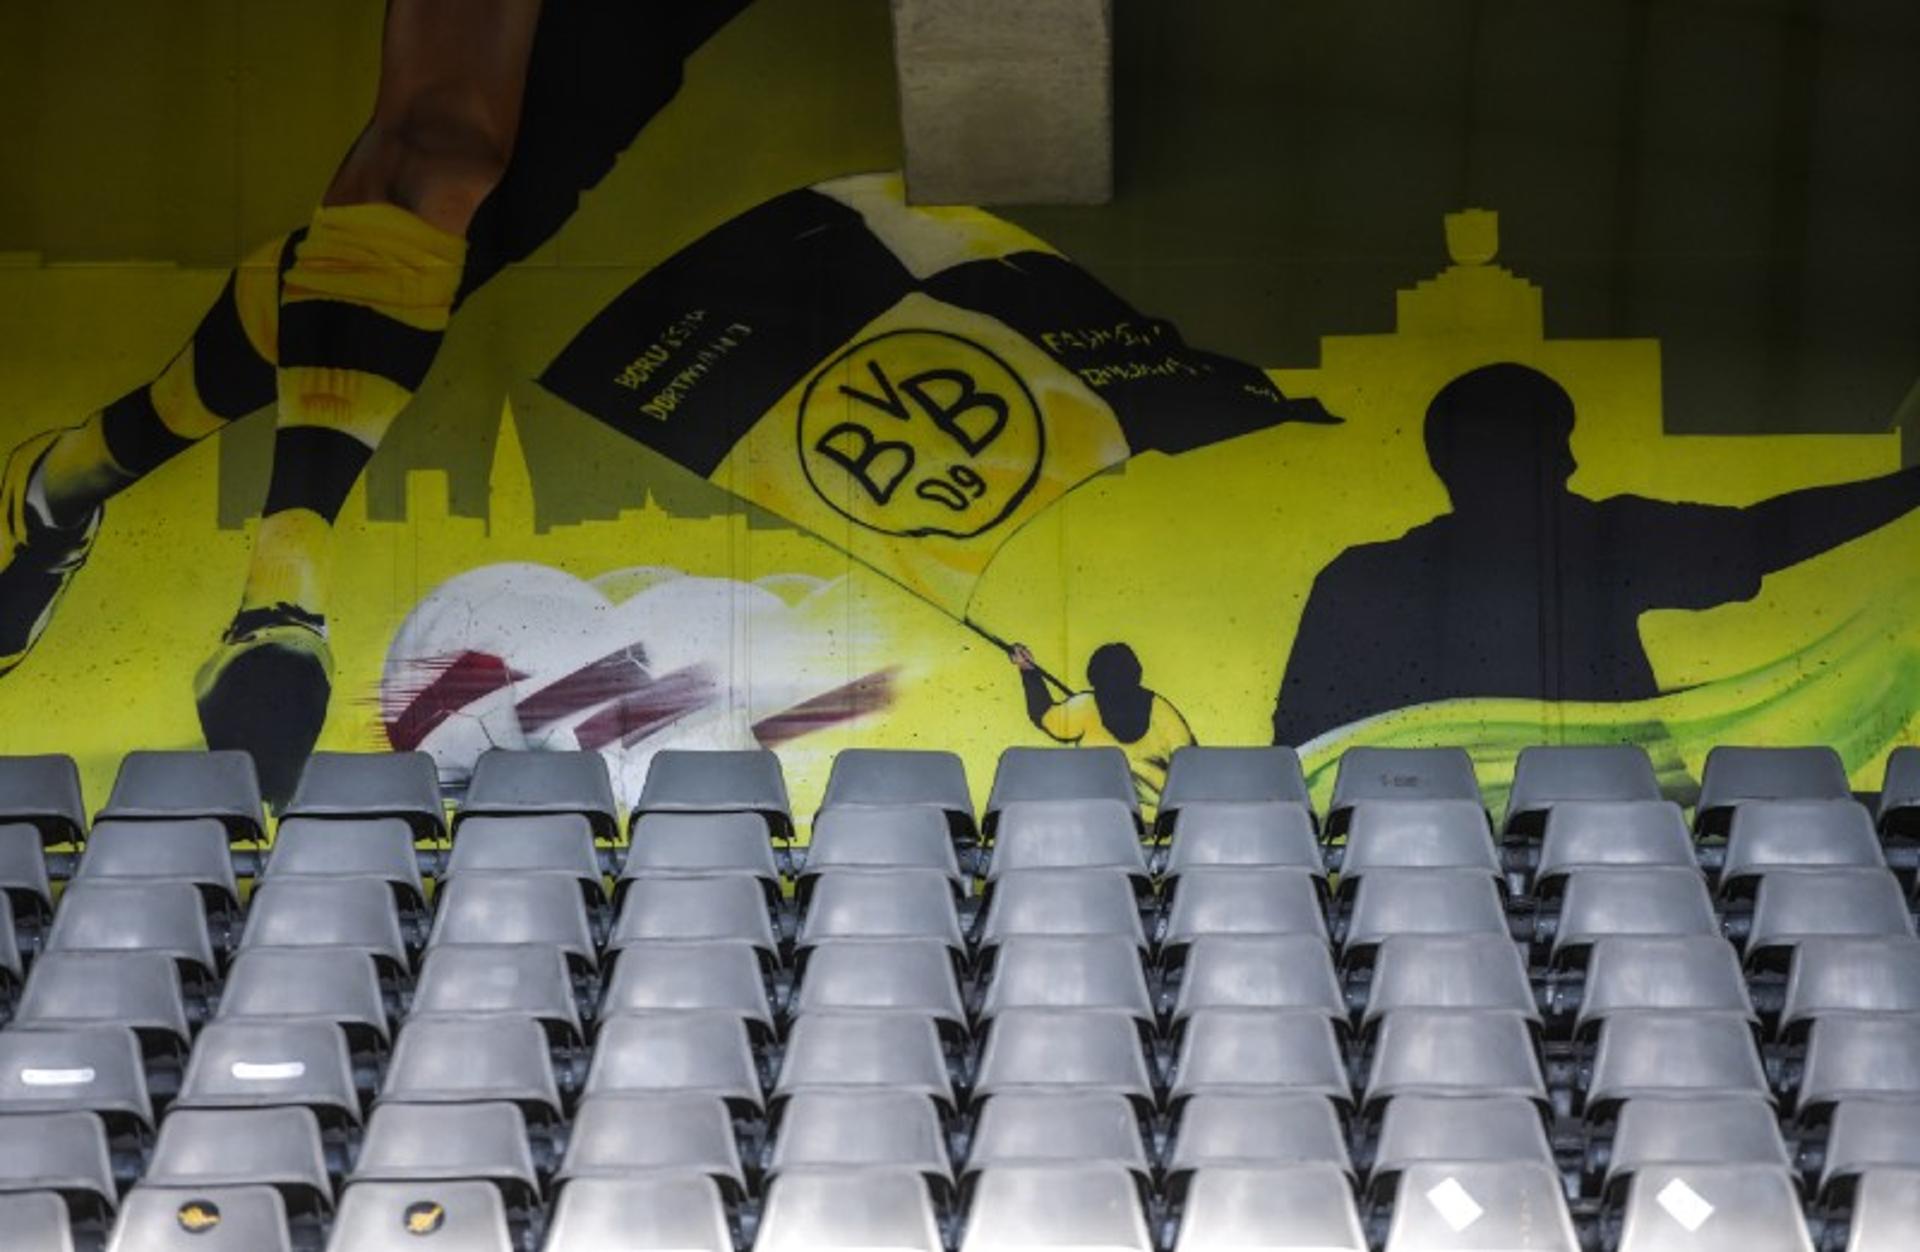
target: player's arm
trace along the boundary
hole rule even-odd
[[[1897,520],[1920,505],[1920,467],[1910,467],[1878,478],[1793,491],[1745,508],[1743,514],[1757,559],[1766,572],[1773,572],[1811,558]]]
[[[1053,738],[1065,742],[1074,737],[1066,733],[1066,727],[1056,724],[1060,719],[1056,711],[1059,707],[1055,703],[1029,649],[1023,644],[1014,644],[1008,651],[1008,657],[1020,672],[1028,715],[1035,727]]]

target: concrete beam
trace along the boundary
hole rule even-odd
[[[906,186],[912,202],[935,204],[1042,204],[1103,203],[1112,196],[1112,0],[892,0],[896,65],[906,154]]]

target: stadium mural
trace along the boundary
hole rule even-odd
[[[1497,799],[1517,750],[1528,743],[1637,741],[1684,799],[1711,744],[1829,742],[1866,781],[1920,715],[1920,470],[1901,470],[1899,436],[1669,434],[1657,341],[1550,336],[1547,292],[1501,264],[1498,204],[1433,220],[1428,271],[1377,295],[1386,330],[1323,336],[1316,361],[1281,368],[1211,350],[1033,232],[979,208],[909,206],[881,142],[823,131],[720,171],[731,98],[718,84],[770,54],[751,17],[649,25],[650,64],[617,81],[581,71],[584,59],[637,44],[599,9],[549,2],[541,27],[500,36],[532,43],[522,116],[503,179],[435,184],[445,202],[379,194],[377,125],[354,144],[306,228],[260,246],[232,268],[0,266],[0,444],[0,752],[77,751],[94,801],[130,747],[245,746],[281,796],[313,747],[429,751],[454,790],[487,746],[600,750],[628,799],[660,747],[776,747],[804,812],[842,746],[954,747],[981,789],[1005,744],[1119,744],[1147,802],[1184,742],[1298,745],[1319,788],[1347,745],[1467,743]],[[573,217],[624,244],[620,265],[567,262]],[[483,489],[460,491],[444,462],[478,457]],[[390,26],[383,100],[399,70]]]

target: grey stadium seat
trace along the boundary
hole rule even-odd
[[[1793,1162],[1778,1129],[1774,1107],[1758,1096],[1705,1096],[1689,1093],[1678,1096],[1628,1099],[1619,1109],[1605,1175],[1605,1189],[1610,1193],[1635,1173],[1658,1166],[1744,1164],[1789,1169]]]
[[[773,839],[790,839],[793,832],[790,803],[778,758],[770,749],[703,751],[666,749],[653,755],[635,812],[636,816],[660,812],[749,812],[761,815]]]
[[[1407,1009],[1386,1016],[1379,1024],[1368,1065],[1364,1096],[1367,1107],[1376,1112],[1387,1100],[1408,1095],[1455,1096],[1517,1096],[1545,1104],[1546,1096],[1544,1079],[1527,1017],[1521,1014],[1484,1011]]]
[[[36,963],[12,1019],[17,1027],[56,1028],[119,1024],[136,1030],[150,1069],[164,1056],[173,1067],[176,1079],[186,1056],[192,1034],[177,965],[167,954],[141,951],[113,952],[52,951],[43,955]]]
[[[1664,801],[1616,802],[1581,802],[1558,803],[1545,817],[1537,861],[1533,869],[1533,889],[1536,894],[1556,894],[1571,871],[1589,867],[1660,867],[1697,868],[1692,838],[1679,805]]]
[[[1146,1222],[1137,1181],[1126,1169],[1110,1164],[1073,1164],[1050,1166],[1005,1166],[982,1171],[975,1181],[959,1252],[1035,1252],[1039,1249],[1098,1248],[1113,1252],[1152,1252],[1155,1243]]]
[[[405,822],[416,839],[427,840],[445,835],[446,817],[435,762],[429,754],[418,752],[341,753],[321,751],[309,756],[292,798],[284,810],[283,817],[367,819],[392,818]]]
[[[380,1092],[381,1103],[464,1103],[504,1101],[520,1106],[532,1134],[545,1135],[562,1117],[562,1104],[544,1032],[533,1020],[502,1017],[444,1018],[410,1020],[399,1032]]]
[[[735,1242],[721,1195],[711,1177],[671,1173],[573,1180],[560,1191],[541,1252],[602,1252],[612,1246],[633,1252],[734,1252]]]
[[[366,951],[393,972],[409,969],[413,944],[401,927],[399,909],[388,883],[370,878],[316,878],[290,877],[263,882],[253,893],[240,949],[292,947],[344,947]]]
[[[50,755],[0,756],[0,823],[23,823],[35,827],[45,844],[71,843],[84,837],[87,827],[86,812],[77,768],[70,756]]]
[[[1197,1011],[1216,1008],[1313,1009],[1343,1023],[1348,1013],[1344,993],[1325,942],[1310,934],[1289,935],[1219,935],[1198,937],[1186,948],[1183,961],[1179,964],[1169,1017],[1176,1026]]]
[[[1339,862],[1341,893],[1348,893],[1364,874],[1377,869],[1430,868],[1478,869],[1495,876],[1501,871],[1485,812],[1477,800],[1428,800],[1366,800],[1355,803],[1348,811],[1344,850]]]
[[[927,807],[905,806],[882,807],[844,806],[823,809],[814,819],[796,876],[801,881],[838,869],[919,869],[943,872],[957,885],[964,883],[952,836],[943,813]]]
[[[619,1178],[641,1173],[674,1171],[707,1175],[725,1184],[731,1197],[745,1196],[746,1182],[733,1120],[722,1098],[711,1094],[662,1092],[650,1095],[598,1095],[583,1101],[575,1117],[565,1155],[556,1176],[560,1182],[583,1178]]]
[[[139,822],[104,820],[95,825],[74,875],[74,883],[134,883],[185,882],[199,890],[216,935],[230,934],[240,915],[238,891],[225,828],[214,819],[183,819]]]
[[[1343,834],[1353,804],[1365,800],[1429,800],[1452,799],[1482,802],[1470,757],[1462,748],[1385,748],[1359,747],[1346,750],[1340,760],[1326,822],[1327,835],[1331,838]]]
[[[423,961],[408,1020],[437,1016],[490,1016],[530,1018],[540,1023],[556,1048],[578,1047],[584,1032],[566,952],[556,945],[533,943],[446,945],[430,949]]]
[[[1623,1013],[1607,1018],[1600,1027],[1583,1096],[1589,1118],[1605,1114],[1622,1101],[1649,1096],[1722,1095],[1771,1099],[1768,1078],[1746,1017],[1737,1014],[1663,1011]]]
[[[386,881],[394,892],[403,917],[417,928],[425,916],[425,893],[411,829],[400,818],[324,819],[288,817],[278,823],[274,843],[261,872],[261,882],[298,877],[364,877]]]
[[[478,756],[466,794],[455,815],[456,825],[476,816],[527,816],[549,814],[577,814],[588,819],[597,839],[610,842],[619,834],[619,818],[605,759],[596,751],[542,751],[490,749]]]
[[[127,1196],[108,1246],[108,1252],[289,1252],[288,1213],[280,1192],[269,1186],[235,1186],[184,1191],[136,1186]]]
[[[1304,805],[1283,802],[1211,803],[1190,805],[1163,855],[1161,869],[1166,875],[1176,876],[1188,870],[1210,866],[1262,866],[1302,868],[1324,873],[1324,860],[1311,812]]]
[[[1464,1096],[1434,1097],[1408,1094],[1389,1101],[1383,1113],[1369,1173],[1373,1187],[1419,1163],[1456,1161],[1554,1163],[1554,1155],[1540,1107],[1528,1098],[1509,1096]]]
[[[1669,1010],[1731,1013],[1749,1021],[1755,1020],[1754,1009],[1735,949],[1716,935],[1614,936],[1597,939],[1589,950],[1582,993],[1575,1015],[1574,1034],[1583,1038],[1613,1014],[1646,1010]]]
[[[311,1110],[299,1106],[244,1109],[177,1109],[162,1122],[151,1162],[141,1180],[142,1185],[191,1192],[227,1186],[270,1185],[281,1193],[290,1220],[304,1220],[316,1225],[333,1211],[334,1190],[320,1126]]]
[[[769,1184],[754,1252],[813,1252],[828,1248],[886,1248],[896,1252],[942,1252],[944,1245],[930,1192],[922,1175],[907,1168],[864,1170],[817,1169],[785,1171]],[[562,1252],[550,1243],[549,1252]]]
[[[1037,870],[1008,874],[996,882],[986,897],[978,926],[977,944],[984,950],[1021,935],[1120,935],[1144,949],[1147,939],[1133,885],[1128,875],[1113,871]]]
[[[1230,934],[1309,934],[1324,938],[1327,932],[1319,877],[1306,870],[1223,867],[1190,871],[1170,884],[1163,905],[1157,939],[1163,948],[1180,948],[1203,936]]]
[[[706,1094],[723,1100],[740,1115],[756,1114],[764,1107],[764,1076],[753,1052],[744,1021],[729,1012],[674,1012],[614,1016],[601,1023],[583,1091],[587,1100],[610,1095]]]
[[[964,838],[973,836],[974,819],[971,799],[962,761],[954,752],[850,748],[836,753],[820,807],[822,814],[841,808],[882,806],[924,808],[940,812],[952,834]],[[817,817],[813,834],[817,840],[819,830]]]
[[[1324,1013],[1308,1010],[1207,1009],[1193,1014],[1183,1025],[1168,1082],[1168,1100],[1174,1107],[1199,1094],[1298,1092],[1319,1095],[1345,1107],[1352,1102],[1351,1084],[1333,1024]]]
[[[1178,1114],[1165,1164],[1170,1179],[1177,1181],[1196,1170],[1229,1165],[1276,1166],[1312,1164],[1334,1166],[1343,1177],[1353,1173],[1345,1135],[1333,1102],[1322,1097],[1303,1093],[1232,1093],[1213,1095],[1202,1093],[1187,1099]]]
[[[633,944],[660,941],[735,941],[747,943],[771,957],[778,952],[781,942],[764,888],[756,880],[738,874],[692,877],[651,877],[629,881],[607,944],[609,960]]]
[[[132,751],[123,758],[106,806],[98,814],[99,819],[147,820],[204,817],[218,819],[234,841],[257,841],[264,837],[265,813],[253,757],[243,750],[214,751]]]
[[[624,949],[605,987],[600,1008],[600,1016],[668,1010],[718,1010],[730,1012],[751,1024],[763,1039],[772,1035],[774,1027],[773,1011],[766,984],[763,954],[751,943],[736,941],[668,941],[636,943]]]
[[[1508,925],[1499,886],[1491,874],[1475,869],[1376,869],[1365,876],[1356,887],[1338,937],[1345,958],[1365,957],[1389,936],[1400,935],[1508,934]]]
[[[72,1225],[66,1202],[54,1192],[0,1193],[0,1228],[7,1231],[12,1242],[23,1252],[74,1252]],[[261,1252],[275,1252],[269,1243]],[[115,1252],[127,1252],[122,1244]]]
[[[430,1104],[384,1103],[373,1111],[347,1184],[394,1182],[421,1184],[464,1179],[485,1180],[500,1188],[511,1212],[524,1215],[538,1202],[542,1184],[529,1146],[523,1112],[511,1102]]]
[[[666,812],[643,814],[632,822],[630,845],[621,878],[625,880],[649,874],[706,874],[739,873],[776,883],[781,873],[763,819],[750,813],[688,813]]]
[[[1424,1162],[1411,1165],[1400,1175],[1384,1250],[1397,1252],[1578,1252],[1581,1247],[1556,1170],[1538,1162]]]
[[[344,1189],[327,1252],[415,1252],[423,1246],[438,1252],[515,1252],[500,1191],[489,1183],[473,1181],[357,1183]]]
[[[1744,951],[1749,964],[1790,951],[1793,946],[1809,938],[1855,936],[1904,938],[1914,936],[1914,922],[1896,878],[1888,871],[1870,869],[1792,870],[1767,875],[1760,881]]]
[[[1899,1252],[1920,1245],[1920,1169],[1874,1168],[1863,1173],[1855,1191],[1847,1252]]]
[[[955,1105],[953,1078],[934,1021],[907,1013],[823,1012],[805,1015],[793,1023],[784,1059],[772,1092],[776,1102],[808,1090],[858,1088],[904,1091],[930,1099],[949,1110]]]
[[[43,934],[52,912],[52,891],[47,859],[43,851],[43,837],[39,829],[28,823],[0,821],[0,894],[10,903],[12,916],[22,929],[21,938]]]
[[[101,881],[72,884],[64,894],[47,937],[46,951],[151,951],[164,953],[177,961],[186,979],[212,979],[220,964],[198,889],[186,882],[129,883]]]
[[[1107,1011],[1023,1009],[1007,1011],[995,1019],[987,1030],[974,1079],[975,1099],[990,1099],[1004,1092],[1040,1089],[1106,1090],[1123,1094],[1144,1110],[1154,1106],[1155,1084],[1141,1041],[1138,1023],[1128,1014]]]
[[[1920,1017],[1901,1014],[1835,1015],[1817,1020],[1810,1030],[1802,1069],[1794,1096],[1795,1111],[1803,1120],[1843,1101],[1875,1099],[1909,1100],[1920,1096]]]
[[[1125,804],[1138,817],[1138,800],[1126,756],[1119,748],[1054,748],[1014,747],[1001,752],[983,820],[984,833],[992,837],[1001,810],[1008,804],[1024,801],[1109,800]]]
[[[1775,801],[1742,805],[1733,810],[1718,877],[1721,896],[1749,895],[1760,877],[1775,870],[1809,868],[1886,868],[1879,836],[1865,807],[1851,800],[1823,800],[1815,801]]]
[[[1814,1252],[1792,1179],[1784,1167],[1761,1165],[1653,1165],[1635,1174],[1628,1187],[1618,1249],[1625,1252]]]
[[[570,874],[531,872],[475,872],[452,878],[442,888],[429,944],[430,948],[468,944],[533,944],[560,948],[577,967],[588,970],[597,967],[598,957],[592,925],[576,879]]]
[[[1504,934],[1479,933],[1450,935],[1389,935],[1375,949],[1362,1022],[1371,1027],[1385,1014],[1405,1008],[1484,1009],[1517,1012],[1536,1022],[1540,1014],[1519,948]]]
[[[607,895],[589,821],[579,814],[542,814],[516,817],[471,816],[462,823],[441,872],[442,888],[472,874],[558,875],[575,880],[584,899],[595,908],[603,906]]]
[[[1309,810],[1310,801],[1299,756],[1291,747],[1209,747],[1189,745],[1176,749],[1172,755],[1157,814],[1157,825],[1162,835],[1176,830],[1182,811],[1194,805],[1264,803],[1283,804]]]
[[[957,1035],[965,1032],[967,1015],[951,949],[937,939],[882,940],[837,940],[820,943],[806,951],[789,1011],[794,1017],[812,1012],[853,1010],[906,1012],[932,1019]]]
[[[90,1112],[100,1116],[111,1134],[116,1152],[138,1151],[150,1141],[155,1120],[135,1034],[126,1027],[91,1027],[56,1030],[0,1030],[0,1115]]]
[[[218,1109],[299,1106],[311,1108],[325,1130],[346,1133],[360,1124],[362,1112],[344,1034],[332,1023],[229,1020],[210,1023],[196,1041],[174,1109]]]
[[[1839,1187],[1849,1187],[1864,1173],[1877,1169],[1920,1170],[1920,1095],[1912,1098],[1842,1100],[1831,1109],[1817,1191],[1830,1197]]]
[[[767,1171],[771,1177],[791,1170],[905,1167],[921,1173],[944,1188],[951,1186],[952,1172],[947,1140],[934,1102],[921,1095],[905,1091],[813,1089],[801,1091],[786,1099],[768,1158]]]
[[[326,1021],[344,1030],[352,1052],[384,1056],[391,1036],[391,1014],[374,958],[364,950],[349,948],[256,948],[241,953],[230,969],[217,1012],[220,1020]]]
[[[1122,936],[1056,936],[1012,938],[997,948],[981,999],[978,1015],[987,1020],[1010,1008],[1089,1008],[1122,1010],[1150,1024],[1156,1014],[1137,946]],[[803,982],[801,1004],[807,1003]]]
[[[1149,870],[1131,806],[1112,800],[1074,800],[1070,801],[1020,801],[1007,804],[1000,810],[987,875],[990,881],[1008,872],[1052,868],[1113,868],[1144,878]]]
[[[927,938],[937,940],[958,951],[964,947],[953,883],[943,872],[928,870],[848,870],[823,874],[814,879],[800,920],[797,941],[802,948],[835,939]]]
[[[964,1171],[971,1176],[985,1169],[1020,1164],[1104,1163],[1121,1166],[1144,1181],[1153,1171],[1143,1143],[1138,1110],[1121,1093],[1098,1091],[1008,1091],[987,1100],[979,1111]]]
[[[1876,814],[1876,821],[1882,831],[1890,836],[1910,837],[1920,825],[1920,746],[1908,745],[1894,749],[1888,758]],[[5,811],[5,792],[0,790],[0,811]]]
[[[1796,1035],[1821,1016],[1839,1013],[1920,1013],[1920,940],[1901,936],[1806,939],[1794,947],[1777,1028],[1782,1036]]]
[[[1658,802],[1662,797],[1657,779],[1645,749],[1631,745],[1568,746],[1529,746],[1518,754],[1502,827],[1508,835],[1529,838],[1537,836],[1555,808],[1566,802]]]
[[[1582,955],[1600,938],[1624,935],[1678,936],[1719,934],[1721,930],[1703,879],[1693,871],[1670,867],[1597,867],[1576,871],[1567,877],[1549,950],[1556,965]]]
[[[1845,800],[1852,796],[1845,768],[1837,752],[1829,747],[1748,747],[1722,746],[1713,748],[1705,760],[1695,818],[1696,830],[1704,836],[1724,835],[1734,806],[1760,801],[1791,800]]]
[[[57,1192],[81,1222],[103,1230],[109,1225],[119,1199],[107,1133],[101,1120],[92,1113],[77,1112],[0,1116],[0,1193]]]
[[[1201,1168],[1188,1183],[1172,1252],[1213,1252],[1217,1249],[1258,1247],[1279,1252],[1369,1252],[1350,1192],[1337,1167],[1328,1164],[1296,1163],[1281,1165],[1226,1165]]]

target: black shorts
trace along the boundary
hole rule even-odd
[[[468,232],[469,251],[461,298],[546,242],[574,212],[581,194],[599,183],[642,129],[675,95],[682,81],[685,60],[752,0],[544,0],[531,54],[517,143],[503,180],[478,210]]]

